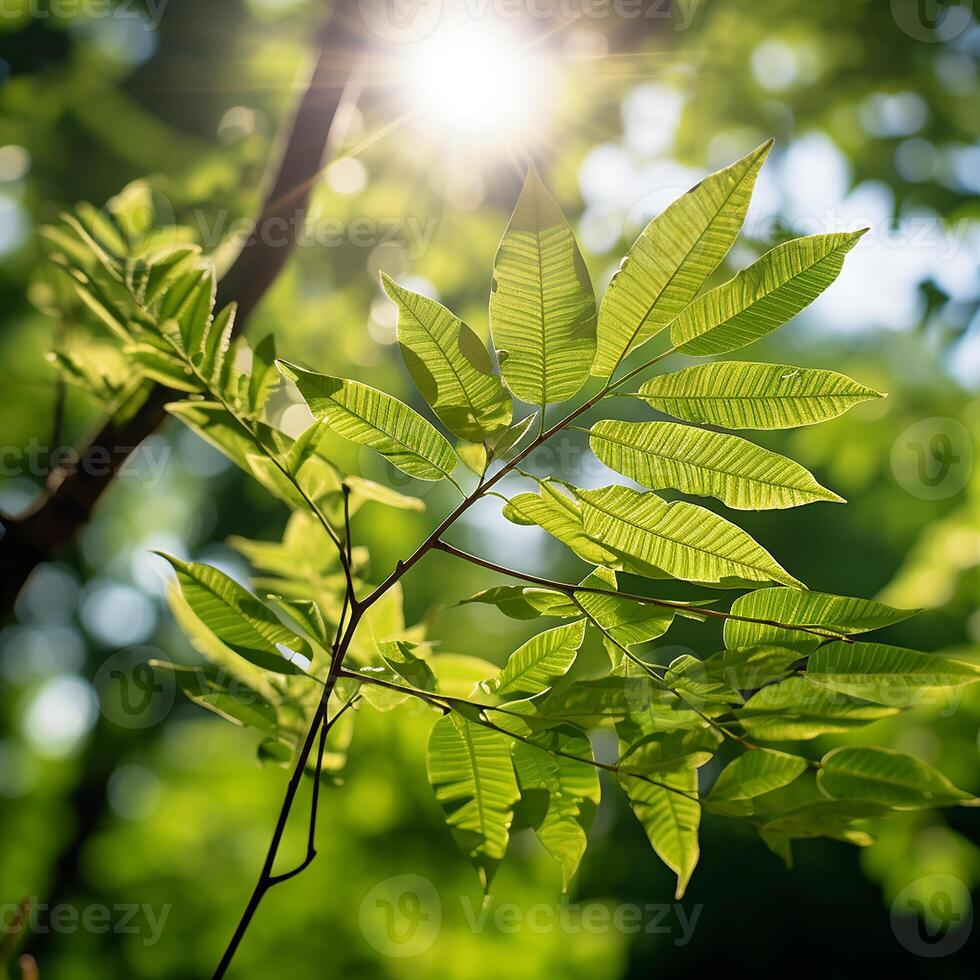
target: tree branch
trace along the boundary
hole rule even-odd
[[[343,85],[338,83],[337,62],[347,71],[364,46],[363,37],[346,29],[339,15],[329,18],[318,35],[315,66],[293,116],[277,170],[253,232],[219,286],[218,304],[238,301],[236,329],[240,331],[288,260],[296,243],[295,235],[275,244],[262,230],[275,220],[298,233],[316,177],[321,168],[330,129],[342,97]],[[4,521],[4,532],[0,542],[0,622],[9,618],[19,591],[37,565],[52,558],[75,537],[133,450],[166,419],[165,405],[181,395],[156,384],[141,407],[127,420],[108,419],[99,432],[75,454],[75,464],[52,471],[42,492],[25,513]]]
[[[775,628],[806,633],[824,638],[828,642],[854,642],[848,635],[824,631],[814,626],[781,623],[777,621],[743,616],[678,601],[660,599],[603,588],[565,583],[510,569],[464,551],[440,539],[436,539],[430,547],[434,550],[439,550],[475,565],[500,574],[572,596],[576,593],[602,595],[708,617],[763,625]]]

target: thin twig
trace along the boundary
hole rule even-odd
[[[854,642],[846,635],[826,632],[815,626],[783,623],[777,621],[743,616],[679,601],[660,599],[597,587],[565,583],[510,569],[464,551],[438,538],[431,547],[478,566],[501,574],[565,594],[584,593],[611,597],[674,610],[699,616],[744,622],[792,631],[798,631],[825,638],[830,642]]]

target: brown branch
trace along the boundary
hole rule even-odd
[[[233,300],[239,304],[235,330],[241,331],[293,252],[313,187],[320,172],[331,126],[343,96],[344,84],[364,46],[364,38],[348,29],[339,16],[328,19],[317,39],[316,63],[289,126],[278,167],[253,231],[219,286],[218,301],[221,306]],[[125,421],[109,419],[87,444],[79,449],[71,462],[53,470],[35,502],[19,516],[5,519],[0,546],[0,623],[8,619],[21,589],[36,566],[54,557],[85,525],[102,496],[136,447],[159,427],[166,417],[165,405],[181,396],[165,386],[155,385],[138,411]],[[291,230],[288,236],[280,235],[282,228]],[[275,239],[265,232],[276,228]]]

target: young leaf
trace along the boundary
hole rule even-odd
[[[581,621],[545,631],[533,637],[512,654],[497,677],[485,685],[486,690],[506,700],[519,700],[539,694],[547,690],[568,671],[575,659],[584,637],[585,623]]]
[[[819,501],[843,502],[843,498],[819,485],[812,475],[798,463],[732,435],[669,422],[630,422],[604,419],[591,427],[590,446],[597,457],[610,468],[651,489],[673,488],[692,495],[715,497],[733,509],[752,510],[789,508]]]
[[[735,164],[704,179],[648,224],[631,248],[603,296],[598,315],[598,347],[592,374],[608,378],[630,352],[664,329],[694,297],[734,243],[745,217],[755,180],[771,146],[771,140]]]
[[[588,377],[595,350],[595,299],[589,276],[572,231],[560,209],[531,166],[516,208],[502,239],[495,258],[489,310],[492,333],[504,378],[512,391],[527,403],[542,406],[572,398]]]
[[[252,353],[252,362],[245,401],[249,416],[260,417],[271,393],[280,382],[276,364],[276,348],[274,335],[269,334],[257,344]]]
[[[980,681],[980,666],[951,660],[936,655],[875,643],[832,643],[813,654],[808,662],[806,675],[809,680],[824,687],[875,702],[895,706],[912,705],[922,689],[937,688],[955,689]]]
[[[980,800],[958,788],[933,767],[911,756],[885,748],[850,746],[842,746],[827,753],[821,761],[816,783],[824,794],[833,799],[857,799],[881,804],[897,810],[910,810],[952,805],[979,805]]]
[[[897,713],[898,708],[881,706],[827,690],[802,677],[791,677],[780,683],[761,689],[735,714],[750,738],[768,741],[807,740],[823,734],[845,732],[852,728],[863,726]]]
[[[564,892],[575,874],[588,844],[588,832],[600,798],[600,787],[596,769],[566,756],[592,759],[592,746],[586,733],[568,726],[540,733],[535,736],[536,746],[519,741],[514,744],[513,759],[521,796],[520,809],[544,847],[561,868]]]
[[[232,303],[222,309],[215,317],[208,329],[203,344],[201,362],[198,368],[200,375],[212,383],[219,383],[224,369],[224,360],[229,353],[237,308],[236,304]]]
[[[651,577],[670,577],[711,585],[731,585],[735,583],[776,581],[798,589],[802,585],[784,570],[767,552],[742,530],[721,517],[696,505],[680,501],[667,503],[652,493],[639,493],[626,487],[612,486],[595,490],[579,490],[577,494],[582,503],[582,523],[586,534],[617,554],[624,570]]]
[[[697,771],[693,768],[658,775],[658,781],[671,789],[621,774],[618,781],[629,797],[631,807],[642,825],[656,853],[677,876],[676,900],[682,898],[698,861],[700,851],[698,838],[701,810],[697,797],[698,786]]]
[[[191,609],[204,625],[228,647],[253,664],[276,673],[289,674],[303,673],[301,669],[291,658],[299,651],[305,658],[309,652],[308,645],[283,625],[271,610],[232,579],[214,567],[197,563],[185,562],[171,556],[161,554],[175,569],[182,593]]]
[[[458,846],[476,866],[486,891],[498,863],[506,853],[514,805],[520,797],[511,757],[511,741],[506,735],[476,724],[457,714],[442,717],[433,727],[428,741],[427,762],[428,778],[445,813],[447,822]]]
[[[891,625],[915,615],[915,610],[898,609],[875,601],[814,592],[772,588],[759,590],[742,595],[732,604],[731,614],[747,618],[826,629],[845,634],[858,634]],[[731,619],[726,621],[724,629],[725,645],[731,648],[751,647],[761,644],[789,647],[805,653],[816,648],[821,637],[795,630],[783,629],[761,623]]]
[[[748,800],[789,784],[805,771],[808,765],[807,760],[793,755],[768,749],[752,749],[739,756],[724,769],[714,784],[708,798],[711,802]]]
[[[676,320],[671,329],[671,342],[682,353],[699,356],[723,353],[744,347],[777,328],[799,313],[833,282],[841,270],[846,253],[850,251],[867,229],[858,232],[811,236],[792,240],[777,246],[726,283],[710,291],[690,305]]]
[[[209,329],[216,296],[216,279],[212,268],[204,267],[185,274],[170,286],[163,295],[159,309],[159,323],[174,321],[178,324],[181,350],[191,359],[199,359],[203,352],[205,339]]]
[[[513,402],[494,372],[491,358],[481,339],[462,320],[436,301],[401,287],[382,272],[383,285],[388,295],[398,306],[397,337],[405,364],[421,394],[450,431],[464,440],[480,443],[510,425]]]
[[[279,369],[286,378],[294,382],[316,418],[324,420],[338,434],[358,444],[372,448],[409,475],[422,480],[437,481],[452,473],[459,461],[450,443],[425,419],[406,404],[383,392],[361,383],[307,371],[283,361],[277,361]]]
[[[783,365],[729,361],[696,365],[677,372],[655,377],[642,384],[637,394],[654,408],[680,419],[701,424],[711,424],[733,429],[783,429],[812,424],[839,416],[858,403],[884,396],[834,371],[800,368]]]

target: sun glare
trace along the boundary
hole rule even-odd
[[[411,52],[406,67],[406,82],[411,91],[414,106],[428,123],[450,134],[490,143],[527,142],[540,128],[545,120],[549,78],[545,59],[522,39],[491,24],[474,22],[466,25],[443,28]]]

